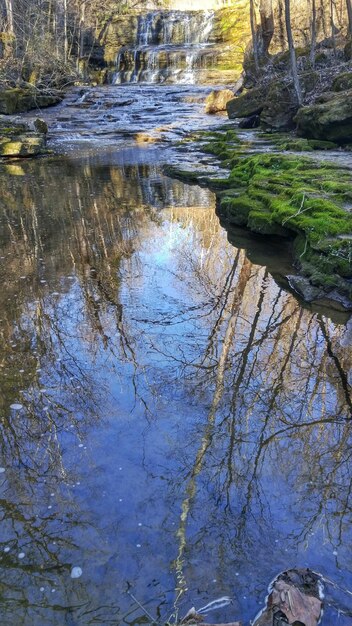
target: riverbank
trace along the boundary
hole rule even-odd
[[[347,309],[352,311],[352,218],[350,209],[352,205],[352,184],[351,169],[345,164],[337,164],[324,153],[318,151],[319,157],[315,158],[292,153],[284,153],[284,148],[297,147],[297,140],[287,137],[281,137],[278,146],[272,145],[270,136],[252,134],[255,144],[241,140],[237,131],[225,129],[197,136],[205,152],[215,155],[230,174],[225,178],[209,178],[204,171],[188,170],[173,166],[165,168],[167,172],[184,180],[209,186],[217,194],[217,212],[224,226],[229,230],[233,226],[245,227],[254,233],[268,238],[270,243],[272,237],[286,239],[289,243],[294,265],[300,275],[286,274],[287,285],[309,302],[329,299]],[[322,148],[330,146],[305,142],[303,149],[314,152],[314,147]]]

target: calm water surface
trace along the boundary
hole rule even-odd
[[[253,255],[231,245],[215,214],[213,194],[163,176],[157,148],[135,149],[122,144],[119,149],[48,159],[0,165],[0,239],[0,307],[1,329],[0,364],[1,470],[0,623],[5,626],[75,626],[143,623],[148,620],[129,593],[133,594],[154,617],[164,620],[228,593],[234,605],[214,615],[213,621],[240,618],[249,623],[263,603],[268,583],[281,569],[309,565],[339,586],[328,585],[328,604],[322,624],[352,624],[352,597],[340,588],[352,589],[351,468],[351,320],[304,308],[274,281],[266,266],[253,263]],[[72,567],[81,567],[82,576],[71,579]],[[275,263],[287,263],[281,255]]]

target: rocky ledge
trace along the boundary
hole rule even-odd
[[[58,90],[43,91],[31,85],[24,87],[12,87],[0,89],[0,114],[7,115],[13,115],[35,109],[40,109],[54,105],[60,102],[63,98],[62,92]]]
[[[21,121],[10,119],[5,116],[0,116],[0,158],[20,158],[36,156],[45,153],[46,149],[46,141],[47,127],[45,122],[39,118],[34,121],[33,125],[26,124]]]
[[[235,130],[225,130],[215,133],[210,133],[199,137],[204,151],[216,155],[224,166],[230,170],[228,178],[207,178],[203,172],[185,172],[174,168],[167,172],[191,182],[209,186],[217,193],[217,213],[226,228],[243,227],[268,238],[286,238],[292,251],[293,264],[302,279],[286,275],[286,285],[295,291],[306,301],[324,300],[329,299],[345,309],[352,310],[352,180],[351,171],[335,164],[298,155],[278,153],[273,146],[271,152],[248,153],[250,146],[243,144]]]

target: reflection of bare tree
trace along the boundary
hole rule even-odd
[[[105,524],[82,513],[72,494],[79,467],[71,447],[104,430],[113,386],[117,379],[124,388],[125,413],[153,416],[148,423],[144,421],[136,447],[141,462],[134,480],[145,480],[145,507],[151,514],[161,506],[179,513],[175,547],[172,531],[168,534],[170,548],[165,560],[173,555],[176,581],[175,616],[188,587],[189,559],[211,537],[222,564],[234,554],[244,561],[246,546],[258,545],[262,534],[269,541],[282,532],[287,546],[308,543],[317,524],[323,524],[333,545],[348,541],[346,522],[351,514],[350,406],[351,396],[345,328],[300,307],[297,302],[274,283],[266,269],[252,264],[242,250],[234,250],[224,239],[214,214],[202,206],[168,208],[158,215],[154,207],[182,202],[182,187],[166,190],[164,179],[151,184],[147,171],[104,169],[99,175],[88,165],[76,173],[69,163],[64,184],[37,162],[37,185],[17,187],[10,181],[1,210],[5,227],[0,236],[4,260],[0,271],[4,286],[0,298],[2,344],[0,348],[1,462],[6,465],[7,492],[2,496],[2,518],[8,532],[3,544],[20,548],[20,538],[26,537],[26,547],[43,566],[29,571],[9,555],[6,564],[10,577],[45,577],[68,567],[81,531],[94,538]],[[49,215],[43,183],[57,191],[54,210]],[[48,510],[51,489],[61,493],[60,513]],[[160,469],[154,458],[159,454],[163,491],[150,493]],[[165,412],[171,425],[167,443],[160,443]],[[287,530],[277,502],[297,522]],[[148,262],[159,242],[165,246],[162,255]],[[25,408],[17,414],[8,408],[14,400]],[[136,445],[127,425],[124,434],[129,445]],[[180,415],[168,414],[168,404],[180,407]],[[118,537],[119,519],[114,520],[112,536]],[[133,454],[122,446],[120,454]],[[163,533],[169,524],[166,512]]]

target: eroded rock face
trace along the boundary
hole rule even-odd
[[[297,114],[295,120],[297,124],[297,130],[300,135],[305,137],[332,141],[341,144],[346,144],[352,142],[352,89],[351,89],[333,94],[325,94],[323,101],[300,109]]]

